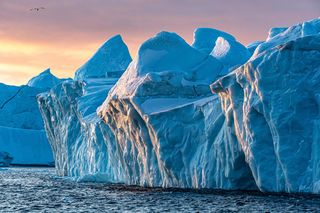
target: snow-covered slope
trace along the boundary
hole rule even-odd
[[[120,35],[116,35],[105,42],[89,60],[82,66],[77,70],[75,76],[75,80],[83,80],[89,78],[120,77],[123,72],[125,71],[129,64],[132,60],[128,49],[126,45],[123,41]]]
[[[319,98],[320,92],[319,86],[320,82],[320,18],[288,28],[281,32],[276,32],[274,36],[269,36],[268,41],[260,45],[249,62],[230,74],[220,79],[212,85],[212,90],[220,95],[224,112],[228,120],[235,120],[228,128],[233,128],[244,152],[257,186],[263,191],[309,192],[320,193],[320,138],[319,134],[320,130]]]
[[[218,97],[208,93],[209,83],[216,79],[224,68],[218,60],[191,47],[180,37],[174,33],[162,32],[142,44],[137,57],[112,89],[103,105],[99,110],[99,114],[110,127],[116,138],[116,149],[125,174],[125,183],[130,184],[136,184],[146,186],[240,189],[253,189],[255,185],[248,166],[245,162],[243,153],[232,132],[224,128],[226,121],[222,112]]]
[[[55,76],[51,73],[50,68],[49,68],[38,75],[29,80],[27,84],[30,87],[40,88],[45,89],[49,89],[62,82],[67,79],[60,79]]]

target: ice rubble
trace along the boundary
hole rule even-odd
[[[122,74],[132,60],[128,49],[126,45],[123,41],[120,35],[116,35],[105,42],[97,51],[90,60],[89,60],[82,66],[77,70],[75,76],[75,80],[83,80],[88,78],[92,78],[117,77]]]
[[[12,161],[13,158],[11,157],[9,153],[5,152],[0,152],[0,167],[4,167],[9,166]]]
[[[292,192],[305,192],[320,193],[320,161],[319,157],[320,147],[320,131],[319,98],[320,92],[319,88],[320,78],[320,18],[278,31],[273,30],[267,41],[259,46],[250,61],[230,74],[218,80],[211,86],[213,91],[219,94],[222,101],[222,107],[228,120],[235,120],[228,128],[233,128],[244,152],[257,186],[261,191]]]
[[[46,71],[29,81],[28,85],[17,86],[13,86],[2,84],[0,84],[0,152],[7,152],[13,158],[11,162],[13,164],[30,165],[53,165],[53,158],[51,149],[46,137],[41,116],[39,110],[36,97],[39,94],[49,89],[41,85],[50,85],[53,83],[52,79],[57,79],[48,71]]]

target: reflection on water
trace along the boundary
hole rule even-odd
[[[197,211],[202,212],[206,211],[213,212],[229,212],[236,211],[246,212],[250,211],[263,212],[287,212],[291,211],[295,212],[320,211],[320,196],[300,195],[296,195],[264,194],[256,192],[222,191],[204,190],[200,191],[188,190],[169,190],[144,188],[131,186],[88,183],[76,183],[65,179],[55,178],[54,168],[17,168],[0,169],[0,208],[1,212],[15,212],[19,211],[44,212],[94,212],[109,211],[113,212],[120,211],[139,212],[188,211],[193,212]]]

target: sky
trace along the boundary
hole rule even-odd
[[[93,53],[110,37],[120,33],[134,58],[141,43],[161,31],[174,31],[184,38],[187,42],[192,43],[194,29],[201,27],[207,27],[219,29],[232,34],[245,45],[255,40],[265,40],[271,27],[279,27],[288,26],[320,16],[320,0],[0,0],[0,82],[13,85],[26,84],[29,79],[49,67],[57,77],[73,77],[75,70],[88,60]],[[35,7],[44,7],[45,9],[38,11],[29,11]]]

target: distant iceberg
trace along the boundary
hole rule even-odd
[[[11,164],[28,165],[54,165],[52,151],[45,134],[43,121],[40,114],[36,97],[38,94],[48,90],[53,86],[63,81],[63,80],[57,78],[50,73],[50,70],[46,70],[39,75],[31,79],[28,83],[28,85],[14,86],[0,84],[0,152],[6,152],[12,157]]]

